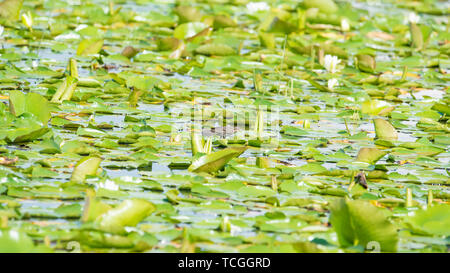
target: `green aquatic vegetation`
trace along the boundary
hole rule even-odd
[[[445,1],[332,1],[194,1],[188,4],[181,1],[116,1],[88,0],[81,3],[49,0],[0,0],[0,252],[71,252],[76,245],[84,252],[448,252],[449,154],[449,61],[448,8]]]
[[[188,170],[194,172],[203,172],[212,173],[221,170],[229,161],[238,156],[242,154],[247,148],[245,147],[231,147],[225,149],[201,156],[193,160],[192,164],[189,166]]]
[[[19,91],[15,90],[9,93],[9,109],[12,114],[17,117],[25,113],[29,113],[36,117],[42,124],[46,125],[51,117],[50,107],[46,98],[39,94],[35,93],[29,93],[25,94]]]
[[[330,223],[334,226],[338,236],[340,244],[345,247],[357,246],[358,245],[366,249],[370,247],[371,242],[379,244],[380,250],[384,252],[395,252],[397,248],[398,237],[396,227],[391,223],[387,219],[383,212],[366,201],[361,201],[340,199],[331,204],[331,208]]]
[[[394,127],[387,121],[383,119],[374,119],[373,121],[375,129],[376,135],[376,137],[382,140],[397,140],[398,138],[398,133]]]
[[[418,232],[419,234],[438,235],[445,236],[449,236],[449,232],[448,228],[450,212],[450,206],[446,204],[441,204],[435,205],[431,204],[424,210],[420,210],[415,212],[414,216],[409,216],[406,220],[406,225],[411,228],[413,232]]]
[[[65,79],[51,99],[51,102],[59,102],[59,103],[65,100],[70,100],[73,95],[74,92],[77,85],[78,81],[75,77],[69,76],[65,78]]]
[[[101,214],[96,218],[95,217],[95,222],[100,230],[108,232],[115,233],[122,232],[125,227],[131,227],[135,226],[142,220],[147,216],[151,214],[155,209],[154,205],[146,200],[138,199],[128,199],[130,200],[125,200],[116,207],[112,208]]]
[[[0,3],[0,17],[2,17],[11,20],[15,20],[19,18],[20,12],[21,9],[23,4],[23,0],[5,0]]]
[[[101,162],[101,158],[94,156],[90,156],[82,159],[75,165],[70,180],[70,182],[80,183],[84,181],[87,175],[94,175],[96,174]]]

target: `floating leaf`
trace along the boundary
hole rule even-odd
[[[0,17],[3,17],[9,20],[15,20],[19,19],[20,11],[22,7],[23,3],[23,0],[5,0],[0,3]]]
[[[87,56],[91,55],[98,54],[102,48],[104,43],[103,39],[86,39],[81,41],[77,49],[77,50],[76,54],[82,56]]]
[[[277,17],[274,17],[272,21],[266,31],[269,32],[276,32],[288,34],[297,30],[297,27],[285,21],[284,21]]]
[[[370,55],[366,54],[357,54],[356,57],[356,65],[358,68],[359,69],[364,72],[373,73],[375,70],[376,66],[376,62],[374,57]]]
[[[150,202],[142,199],[129,199],[125,200],[116,207],[108,211],[97,218],[96,222],[101,230],[108,232],[114,233],[118,233],[123,232],[125,227],[131,227],[135,226],[146,217],[152,213],[156,209],[154,205]]]
[[[265,47],[270,49],[274,49],[276,46],[275,39],[275,35],[272,33],[260,32],[259,35],[259,40],[262,47]]]
[[[383,119],[374,119],[373,121],[377,138],[384,140],[397,140],[398,136],[398,134],[395,128],[387,121]]]
[[[424,210],[419,210],[415,212],[413,216],[409,216],[405,221],[413,231],[417,232],[421,234],[431,235],[446,236],[450,236],[450,231],[448,227],[450,226],[450,205],[446,204],[436,204],[438,205],[433,205]]]
[[[78,78],[78,70],[77,63],[76,59],[72,58],[70,58],[66,70],[69,75],[70,76],[74,78]]]
[[[303,3],[303,5],[307,8],[318,8],[321,12],[330,14],[338,11],[338,7],[337,6],[333,0],[304,0]]]
[[[46,247],[36,247],[34,244],[32,239],[25,233],[15,229],[8,229],[0,228],[0,253],[37,253],[50,252]]]
[[[206,44],[199,47],[195,49],[195,53],[200,54],[211,56],[212,55],[221,56],[225,56],[232,55],[236,54],[235,50],[231,47],[225,44],[217,44],[211,43],[213,44]]]
[[[70,181],[71,182],[79,183],[84,182],[86,175],[94,175],[96,174],[99,167],[100,166],[101,158],[94,156],[89,156],[81,159],[75,166],[71,176]]]
[[[192,22],[188,23],[185,23],[180,25],[175,28],[174,33],[174,37],[181,40],[189,38],[195,35],[201,31],[208,27],[208,26],[203,23],[199,22]]]
[[[53,96],[51,100],[51,102],[61,103],[62,101],[66,100],[70,100],[73,95],[74,92],[77,85],[78,81],[77,79],[71,76],[67,76],[59,87],[56,92]]]
[[[228,16],[222,15],[216,15],[218,16],[214,16],[213,28],[216,29],[231,27],[236,27],[237,25],[237,24],[233,19]]]
[[[376,148],[361,148],[358,153],[356,160],[356,161],[361,162],[365,162],[370,164],[374,164],[375,163],[385,155],[387,153]]]
[[[395,108],[385,101],[377,100],[367,100],[363,102],[361,107],[362,113],[366,114],[375,115],[386,115],[394,109]]]
[[[416,49],[422,49],[424,45],[424,40],[422,32],[419,26],[418,26],[414,23],[410,23],[410,28],[411,40],[411,46]]]
[[[308,135],[308,132],[302,129],[292,126],[284,126],[282,129],[282,133],[287,135],[294,136],[303,136]]]
[[[105,213],[112,208],[110,205],[105,203],[101,201],[97,198],[95,197],[95,193],[93,190],[89,189],[86,195],[84,207],[81,219],[84,222],[89,222],[93,221],[99,217],[101,215]]]
[[[179,16],[179,23],[184,23],[189,22],[198,21],[202,18],[202,14],[197,8],[190,6],[179,6],[174,9],[174,13]]]
[[[349,247],[357,245],[367,248],[371,242],[379,243],[382,252],[395,252],[397,248],[398,237],[396,228],[389,222],[383,212],[378,208],[365,201],[355,200],[349,200],[341,198],[330,204],[330,222],[337,234],[341,246],[345,247]]]
[[[240,156],[247,148],[245,147],[231,147],[223,150],[219,151],[206,155],[202,156],[199,158],[193,161],[191,165],[189,166],[188,170],[192,172],[203,172],[212,173],[217,171],[221,169],[231,160],[236,157]]]
[[[122,50],[121,55],[122,55],[130,59],[137,55],[138,52],[139,54],[139,50],[131,46],[128,46],[126,47]]]
[[[442,113],[443,114],[447,114],[445,115],[450,116],[450,106],[440,103],[435,103],[432,107],[431,109],[435,110]]]
[[[10,112],[17,117],[25,113],[31,113],[40,121],[45,125],[46,125],[51,117],[50,108],[47,99],[41,95],[36,93],[29,93],[25,94],[19,91],[15,90],[10,92],[9,99]]]
[[[158,38],[156,41],[158,50],[161,51],[171,51],[177,49],[180,45],[181,41],[179,39],[172,37],[165,37],[163,38]]]

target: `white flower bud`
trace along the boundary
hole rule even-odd
[[[341,30],[344,32],[346,32],[350,30],[350,26],[349,21],[345,18],[344,17],[341,21]]]
[[[328,72],[332,73],[336,73],[338,71],[337,66],[341,61],[342,60],[339,60],[337,56],[327,55],[326,55],[324,59],[324,66]]]
[[[331,90],[333,90],[335,86],[339,85],[338,84],[338,80],[335,78],[331,78],[333,79],[329,79],[327,83],[328,88]]]

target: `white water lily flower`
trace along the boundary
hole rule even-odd
[[[349,31],[350,30],[350,26],[349,21],[345,18],[344,17],[341,21],[341,30],[345,32]]]
[[[250,13],[254,13],[259,11],[268,10],[270,9],[270,6],[265,2],[251,2],[247,4],[246,7],[249,11]]]
[[[39,61],[37,60],[33,60],[32,62],[32,66],[34,69],[38,67]]]
[[[30,11],[28,11],[28,12],[22,15],[22,21],[24,25],[31,29],[33,24],[33,19],[32,15]]]
[[[420,18],[420,16],[413,12],[412,12],[408,14],[408,22],[416,24],[419,22]]]
[[[336,73],[338,71],[337,66],[341,61],[342,60],[339,60],[337,56],[327,55],[324,58],[324,66],[328,72],[332,73]]]
[[[107,180],[103,183],[99,183],[98,186],[98,188],[103,188],[109,190],[115,191],[119,190],[119,186],[112,181],[111,180]]]
[[[327,83],[328,88],[332,90],[334,89],[334,87],[338,85],[338,80],[335,78],[331,78],[333,79],[329,79]]]

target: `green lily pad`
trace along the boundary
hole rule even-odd
[[[124,201],[116,207],[108,210],[103,214],[96,219],[99,229],[108,232],[115,233],[119,233],[123,231],[126,226],[132,227],[135,226],[146,217],[152,213],[156,208],[151,202],[145,200],[139,199],[129,199]]]
[[[35,93],[29,93],[25,94],[19,91],[15,90],[10,92],[9,97],[10,112],[17,117],[24,113],[31,113],[40,121],[45,125],[51,117],[50,107],[47,100],[42,95]]]
[[[414,216],[411,216],[406,219],[406,223],[410,226],[412,230],[418,232],[422,234],[437,235],[442,236],[450,236],[450,232],[448,228],[450,221],[450,206],[446,204],[440,204],[429,207],[425,210],[420,210],[415,212]]]
[[[386,155],[386,152],[380,150],[376,148],[369,148],[365,147],[367,148],[361,148],[358,153],[356,159],[356,161],[360,162],[364,162],[372,164],[376,163],[376,162],[384,156]]]
[[[86,175],[94,175],[96,174],[102,160],[98,157],[94,156],[88,156],[90,157],[85,157],[80,160],[75,166],[71,176],[70,181],[71,182],[79,183],[84,182]]]
[[[384,213],[378,208],[365,201],[341,199],[332,202],[330,209],[331,210],[330,221],[338,236],[339,242],[343,247],[350,247],[355,245],[359,245],[367,249],[370,243],[374,242],[380,246],[380,250],[384,252],[395,252],[397,249],[398,235],[395,226],[388,221]]]
[[[374,119],[373,121],[375,129],[376,135],[376,137],[382,140],[397,140],[398,138],[398,134],[395,128],[387,121],[383,119]]]
[[[199,157],[198,159],[195,159],[189,167],[188,170],[194,172],[205,172],[210,173],[215,172],[221,169],[231,160],[241,155],[248,147],[231,147],[223,150]]]
[[[203,23],[199,22],[188,22],[190,23],[185,23],[180,25],[175,28],[174,33],[174,37],[181,40],[186,39],[192,37],[203,30],[208,27],[208,26]]]
[[[5,0],[0,3],[0,17],[2,17],[6,18],[10,20],[15,20],[19,19],[20,10],[21,10],[23,4],[23,0]]]

